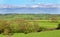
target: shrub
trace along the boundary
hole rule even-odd
[[[6,35],[9,35],[7,34],[12,33],[12,26],[10,24],[12,23],[9,21],[3,20],[1,21],[0,22],[0,27],[1,25],[0,29],[1,27],[1,31],[4,31],[2,33]]]
[[[27,33],[32,32],[32,27],[33,27],[31,23],[27,20],[21,19],[17,19],[19,20],[15,20],[15,21],[18,26],[17,27],[17,31],[21,33]]]
[[[55,29],[60,29],[60,24],[57,25],[59,26]]]
[[[10,35],[10,32],[13,36],[13,33],[25,33],[26,34],[32,32],[39,32],[46,29],[44,29],[44,28],[39,26],[38,22],[34,22],[34,24],[27,20],[21,19],[15,19],[17,20],[9,21],[4,21],[6,20],[0,21],[0,32],[4,33],[6,35]]]
[[[36,32],[46,31],[48,29],[44,27],[39,27],[39,30]]]
[[[15,21],[17,24],[18,25],[17,30],[18,32],[27,34],[28,33],[33,32],[37,32],[39,30],[39,26],[38,23],[34,22],[34,23],[33,25],[30,21],[22,19],[19,19]]]

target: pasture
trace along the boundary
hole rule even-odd
[[[20,28],[19,25],[22,24],[24,23],[20,23],[22,21],[20,21],[16,20],[19,21],[16,23],[17,22],[13,20],[18,19],[22,19],[22,17],[25,21],[27,19],[29,23],[29,24],[26,24],[29,25],[30,24],[32,27],[34,24],[38,24],[39,27],[43,27],[47,29],[50,29],[57,28],[59,23],[60,23],[60,19],[60,16],[58,15],[56,15],[57,17],[55,20],[53,21],[59,21],[57,22],[52,22],[51,19],[48,19],[53,17],[51,16],[53,16],[55,18],[55,14],[54,16],[53,15],[48,15],[49,14],[45,15],[46,14],[41,15],[43,14],[39,15],[30,14],[32,15],[27,14],[29,15],[25,14],[26,15],[22,14],[21,15],[17,14],[19,15],[15,14],[17,15],[13,14],[15,15],[11,14],[13,15],[10,14],[6,15],[0,15],[1,18],[0,19],[1,20],[13,21],[14,22],[9,25],[13,26],[14,32],[16,29],[16,31]],[[49,30],[45,31],[37,32],[32,32],[27,34],[21,33],[13,33],[12,37],[60,37],[59,33],[60,35],[60,30]],[[4,33],[0,34],[0,37],[8,37],[5,35],[2,34]],[[1,21],[0,20],[0,24],[1,26]],[[56,19],[58,18],[59,18],[59,19]],[[5,24],[4,22],[3,24]],[[32,24],[33,25],[31,25],[31,24]],[[1,27],[1,28],[2,28],[3,27]],[[7,28],[8,28],[8,27],[7,26]],[[29,28],[29,27],[28,26],[28,28]],[[31,28],[31,27],[30,26],[30,28]],[[23,29],[24,29],[24,28],[23,27]],[[17,23],[20,22],[18,23],[20,24]]]
[[[22,33],[13,33],[15,34],[11,36],[14,37],[60,37],[60,30],[53,30],[55,31],[51,31],[41,32],[37,33],[39,32],[33,33],[26,34]],[[6,37],[6,35],[0,34],[0,37]]]

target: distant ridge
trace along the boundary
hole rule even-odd
[[[25,5],[10,5],[2,4],[4,5],[0,5],[0,14],[11,14],[9,13],[14,14],[14,13],[21,14],[60,14],[60,4],[40,4],[28,5],[29,4]]]
[[[0,8],[22,8],[20,7],[29,8],[35,8],[39,7],[48,8],[54,8],[52,7],[60,8],[60,4],[40,4],[28,5],[29,4],[25,5],[12,5],[0,4]]]

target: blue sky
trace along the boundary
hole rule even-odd
[[[0,4],[36,4],[40,3],[41,4],[60,4],[60,0],[34,0],[36,1],[32,0],[0,0]]]

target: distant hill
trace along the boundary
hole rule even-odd
[[[54,18],[58,18],[56,19],[60,20],[60,14],[0,14],[0,20],[14,20],[18,18],[18,19],[22,19],[33,20],[48,20],[54,17]]]
[[[20,7],[27,8],[33,8],[42,7],[47,8],[51,8],[55,7],[60,8],[60,4],[40,4],[28,5],[29,4],[23,5],[12,5],[0,4],[0,8],[22,8]]]
[[[0,14],[7,14],[11,13],[24,14],[60,14],[60,5],[56,4],[55,5],[51,4],[37,4],[35,5],[0,5]]]

